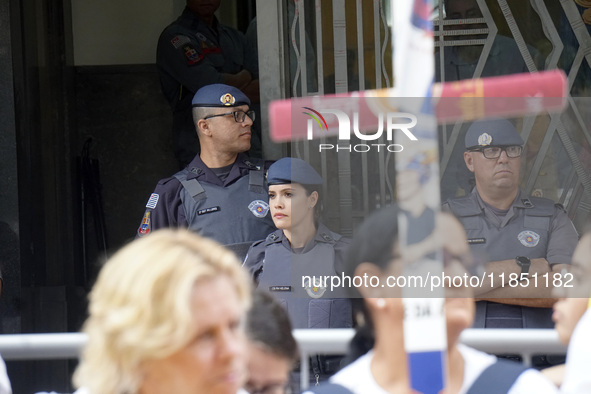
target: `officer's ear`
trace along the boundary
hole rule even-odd
[[[197,133],[200,134],[207,136],[211,136],[212,132],[210,128],[210,124],[208,120],[206,119],[200,119],[197,123]]]
[[[471,153],[473,152],[465,151],[464,154],[464,160],[467,167],[471,172],[474,172],[474,167],[472,154]]]
[[[318,196],[319,196],[317,191],[313,191],[308,197],[310,200],[310,205],[311,207],[315,207],[318,202]]]

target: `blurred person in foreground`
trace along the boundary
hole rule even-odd
[[[291,371],[298,357],[297,344],[292,334],[292,330],[288,315],[280,303],[270,294],[264,291],[256,290],[253,295],[252,306],[247,315],[246,330],[248,340],[248,379],[244,387],[250,394],[284,394],[290,392],[289,381]]]
[[[246,342],[243,330],[243,319],[250,302],[249,280],[244,274],[235,256],[217,243],[184,230],[159,230],[122,248],[103,267],[90,295],[89,316],[82,330],[88,335],[88,342],[82,352],[81,361],[73,376],[75,386],[84,388],[79,393],[101,394],[108,393],[144,394],[159,393],[238,393],[246,377]]]
[[[560,386],[560,392],[569,394],[582,393],[591,393],[591,339],[589,335],[591,331],[591,301],[589,297],[591,293],[591,227],[588,227],[575,250],[570,271],[572,275],[572,287],[555,288],[554,292],[556,296],[561,297],[554,305],[553,319],[555,323],[555,328],[562,343],[568,346],[566,364],[546,369],[544,373]]]
[[[400,289],[376,286],[351,289],[357,294],[353,300],[358,325],[356,334],[351,343],[351,357],[354,361],[331,378],[329,382],[343,386],[354,393],[413,393],[410,385],[408,356],[404,348],[404,308]],[[461,332],[472,325],[474,314],[474,303],[470,289],[466,287],[446,288],[445,306],[447,339],[447,372],[445,393],[556,393],[555,387],[537,371],[523,368],[520,364],[505,360],[498,360],[493,356],[460,344],[459,339]],[[380,276],[380,283],[386,283],[386,276],[401,276],[404,265],[412,262],[403,260],[399,244],[399,231],[397,222],[400,211],[397,206],[391,206],[372,213],[358,228],[351,244],[350,253],[345,268],[345,274],[352,276]],[[465,240],[465,234],[459,222],[449,214],[439,214],[436,219],[434,242],[444,249],[444,274],[449,275],[463,275],[466,271],[463,263],[470,262],[470,252]]]

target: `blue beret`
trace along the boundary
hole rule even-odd
[[[523,140],[512,123],[504,119],[491,119],[489,120],[476,121],[470,126],[465,137],[465,147],[468,148],[488,146],[496,146],[525,145]]]
[[[223,84],[210,84],[212,85],[207,85],[199,89],[195,94],[192,100],[192,107],[234,107],[244,105],[250,106],[250,100],[242,91],[235,87]]]
[[[309,185],[319,185],[323,183],[323,178],[306,162],[297,158],[286,157],[279,160],[272,164],[269,168],[267,176],[268,185],[286,184],[295,183]]]

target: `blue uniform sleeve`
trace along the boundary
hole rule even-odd
[[[205,55],[202,50],[201,45],[196,39],[177,31],[171,26],[162,33],[159,39],[157,51],[157,63],[159,68],[194,93],[201,87],[210,84],[221,83],[223,78],[222,73],[217,70],[215,66]]]
[[[556,210],[552,220],[551,225],[548,244],[547,248],[546,259],[551,266],[557,264],[571,264],[571,259],[578,242],[578,234],[572,222],[561,205],[556,205]]]
[[[182,186],[176,178],[172,177],[160,181],[151,195],[146,205],[146,210],[138,229],[136,237],[141,237],[151,232],[161,228],[175,227],[188,227],[184,209],[180,196]]]
[[[334,266],[335,272],[339,275],[344,272],[345,264],[348,254],[349,247],[351,240],[343,236],[334,246],[335,252],[335,259]]]
[[[258,278],[262,272],[264,262],[266,246],[264,240],[255,242],[251,245],[243,263],[243,267],[245,268],[256,283],[258,283]]]

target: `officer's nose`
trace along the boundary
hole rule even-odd
[[[508,162],[509,160],[509,158],[507,154],[506,150],[502,150],[500,155],[498,159],[499,162]]]
[[[253,120],[247,115],[246,115],[243,120],[242,125],[243,127],[248,126],[252,126],[253,124]]]

